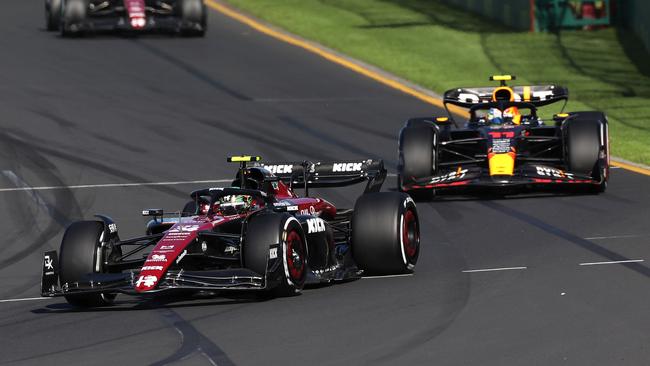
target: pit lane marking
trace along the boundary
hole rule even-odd
[[[519,270],[524,270],[528,268],[524,266],[520,266],[518,267],[506,267],[498,268],[478,269],[464,270],[460,272],[467,273],[488,272],[500,271]]]
[[[631,260],[611,261],[597,262],[593,262],[581,263],[578,265],[583,266],[604,265],[615,264],[636,263],[644,262],[644,259],[631,259]]]
[[[44,300],[53,299],[50,297],[35,297],[33,298],[27,298],[7,299],[0,299],[0,303],[18,302],[29,301],[33,301]]]

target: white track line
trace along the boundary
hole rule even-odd
[[[484,269],[464,270],[461,272],[465,273],[488,272],[500,271],[515,270],[524,270],[528,268],[523,266],[522,266],[520,267],[510,267],[496,268]]]
[[[97,184],[61,186],[47,186],[6,188],[0,188],[0,192],[30,191],[52,190],[69,189],[101,188],[126,187],[153,186],[175,185],[190,184],[200,184],[221,183],[232,182],[232,179],[220,179],[218,180],[206,180],[184,181],[154,182],[128,183]]]
[[[578,265],[582,266],[603,265],[614,264],[635,263],[644,262],[644,260],[642,259],[634,259],[632,260],[613,261],[599,262],[593,262],[581,263]]]
[[[89,184],[83,185],[55,186],[20,187],[4,188],[0,188],[0,192],[36,191],[71,189],[82,189],[105,188],[128,187],[157,186],[173,185],[194,184],[228,183],[233,181],[230,179],[218,179],[216,180],[205,180],[183,181],[152,182],[128,183]],[[398,174],[391,173],[387,175],[391,177],[396,177]],[[8,174],[3,171],[3,173]]]
[[[361,277],[364,279],[386,278],[405,277],[413,276],[414,275],[410,273],[408,274],[389,275],[371,276],[367,276]]]
[[[590,237],[586,237],[583,239],[588,240],[600,240],[613,239],[632,238],[638,238],[643,236],[641,235],[616,235],[612,236],[602,236]]]
[[[26,298],[10,299],[6,299],[0,300],[0,303],[16,302],[27,301],[31,301],[44,300],[53,299],[50,297],[37,297],[33,298]]]

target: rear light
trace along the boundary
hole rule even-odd
[[[146,24],[146,19],[142,17],[133,17],[135,18],[131,18],[131,25],[132,27],[137,29],[144,28],[144,27]]]

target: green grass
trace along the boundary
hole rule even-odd
[[[567,110],[603,110],[609,115],[612,151],[615,156],[650,165],[650,65],[646,62],[648,55],[630,32],[611,29],[592,31],[566,31],[559,34],[518,32],[472,14],[447,6],[436,0],[227,0],[231,4],[256,16],[302,36],[374,65],[439,93],[458,86],[492,85],[487,80],[488,75],[506,73],[518,75],[517,84],[537,84],[552,83],[568,86],[572,98]]]

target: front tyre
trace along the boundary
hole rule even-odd
[[[45,0],[45,11],[46,29],[49,31],[55,31],[59,30],[60,25],[61,21],[62,9],[62,0]]]
[[[88,5],[87,0],[66,0],[62,10],[60,30],[62,37],[71,37],[83,35],[83,29],[86,18]]]
[[[415,268],[419,254],[420,246],[420,235],[418,215],[415,203],[407,194],[395,192],[382,192],[362,195],[356,202],[352,220],[352,251],[353,257],[358,266],[366,272],[372,274],[384,275],[408,273]]]
[[[181,20],[180,31],[180,35],[188,37],[204,37],[207,27],[207,10],[203,0],[180,0],[180,16]]]
[[[595,193],[605,192],[607,186],[609,169],[608,132],[608,127],[607,120],[604,114],[599,112],[578,112],[575,116],[567,121],[564,127],[565,145],[565,151],[568,168],[569,171],[582,174],[591,175],[592,179],[599,182],[594,188]]]
[[[96,221],[81,221],[71,224],[66,230],[60,248],[60,280],[61,284],[80,282],[85,281],[84,277],[88,274],[102,272],[103,262],[103,252],[100,241],[104,228],[103,223]],[[69,304],[79,307],[94,307],[110,305],[116,296],[115,294],[92,293],[88,294],[81,294],[65,295],[65,298]]]
[[[298,220],[289,214],[265,213],[254,216],[247,225],[244,243],[242,250],[243,254],[244,267],[265,276],[270,296],[291,296],[302,290],[307,276],[307,249],[304,232]]]

